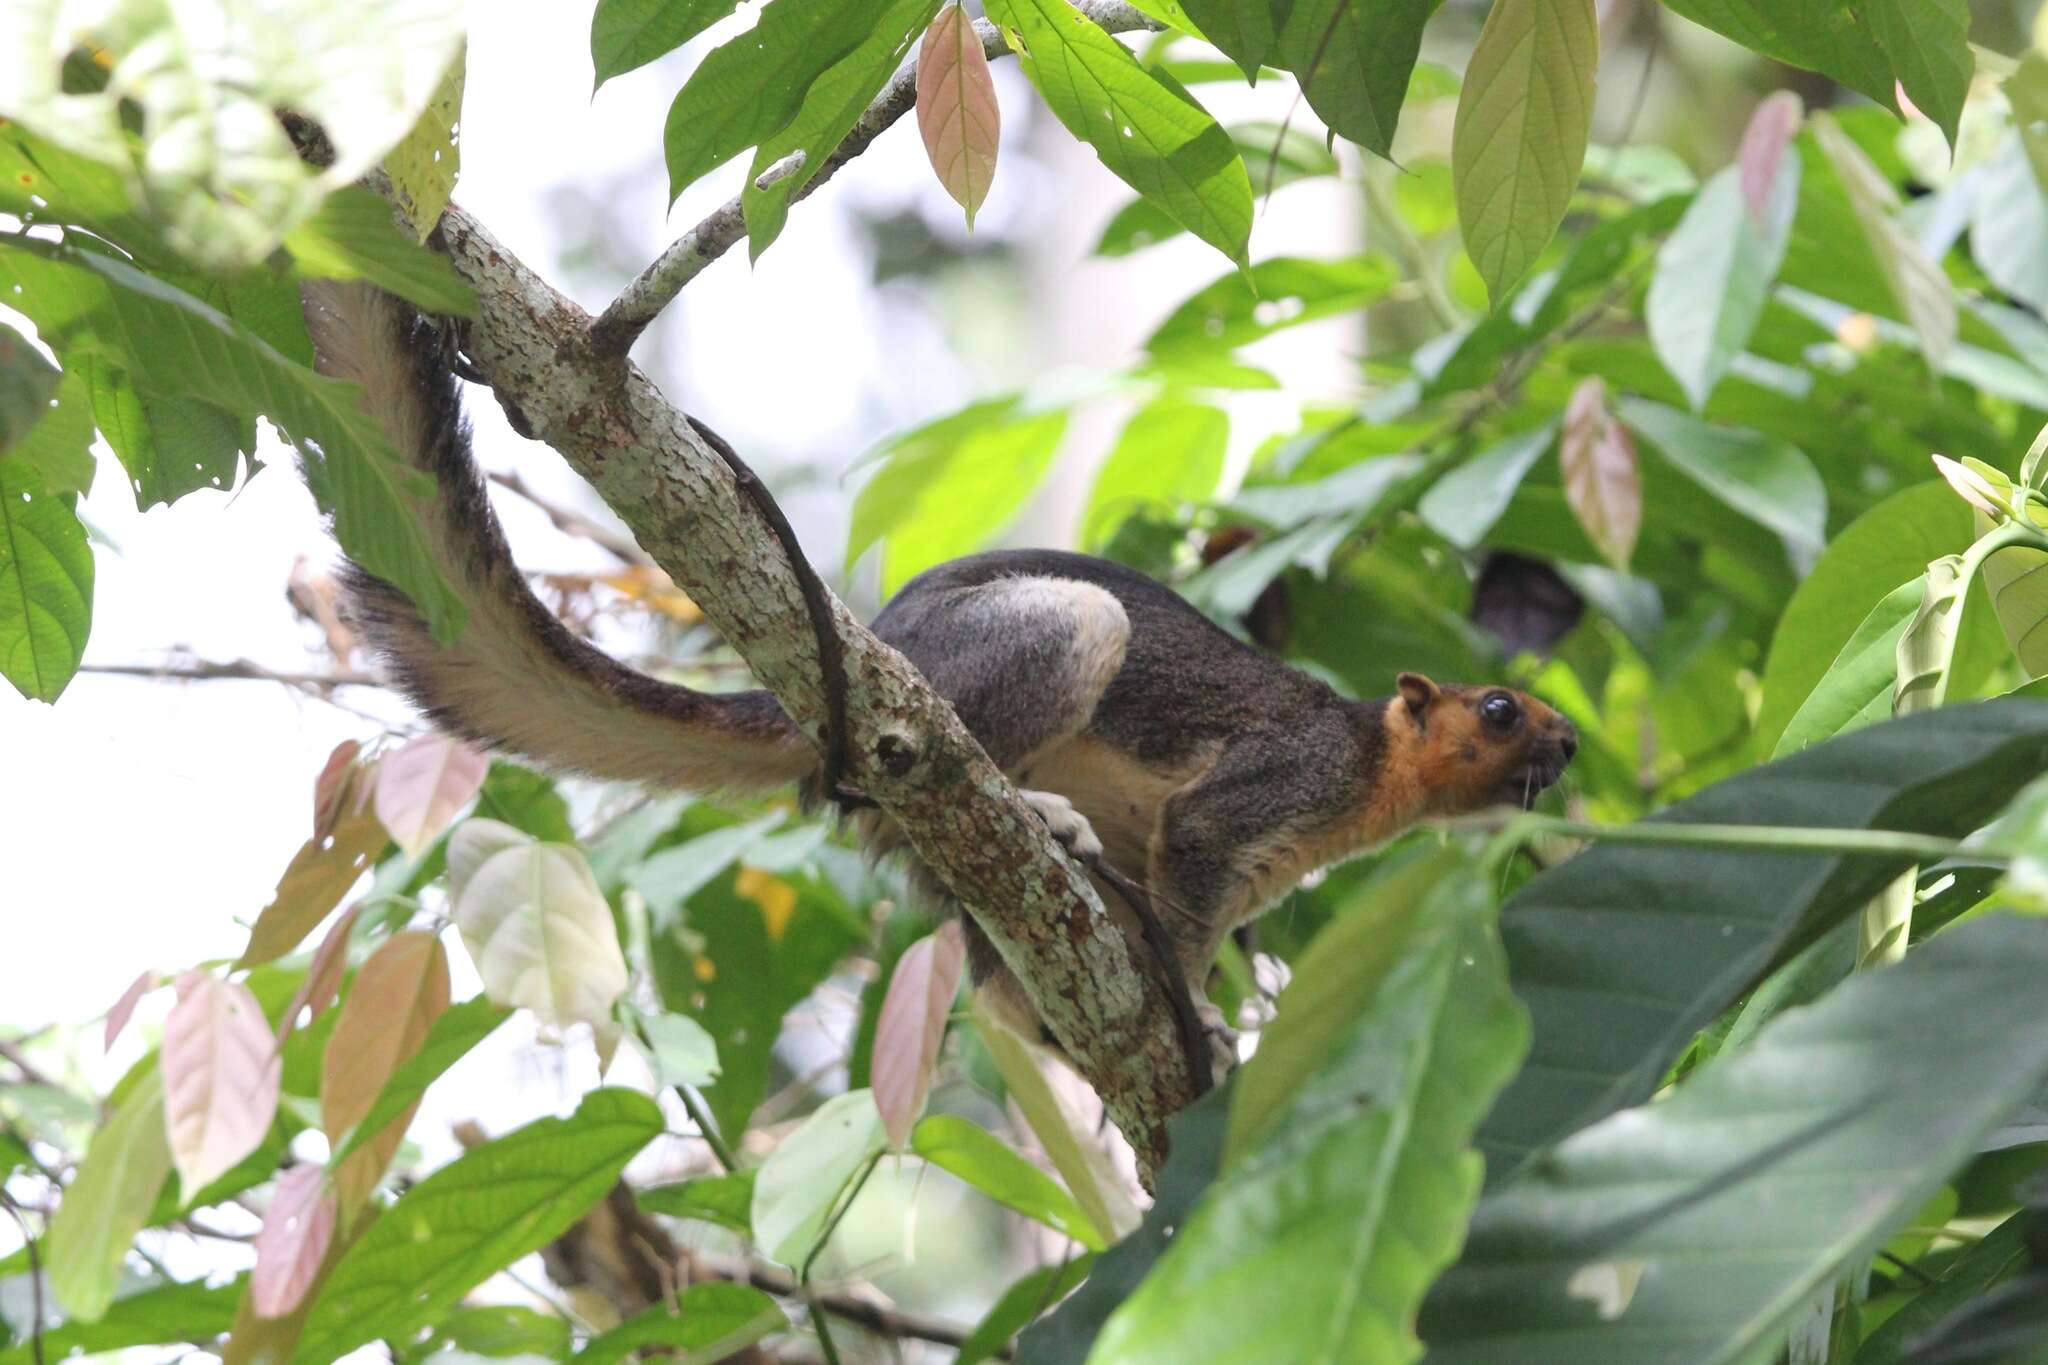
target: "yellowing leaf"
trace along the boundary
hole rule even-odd
[[[612,1031],[611,1007],[628,986],[628,973],[609,908],[582,854],[571,846],[531,843],[494,852],[468,877],[454,904],[454,918],[490,999],[501,1005],[531,1008],[545,1025],[560,1027],[579,1021],[593,1024],[602,1038]]]
[[[180,999],[165,1023],[160,1062],[164,1083],[165,1119],[171,1153],[187,1199],[229,1170],[260,1145],[276,1113],[282,1060],[257,1000],[244,984],[193,971],[179,981]]]
[[[702,619],[702,612],[688,595],[677,588],[664,572],[652,566],[637,566],[618,573],[604,576],[599,580],[625,597],[680,624],[694,624]]]
[[[387,832],[374,815],[364,811],[345,811],[330,834],[309,841],[297,852],[280,881],[273,900],[259,915],[238,966],[249,967],[272,961],[294,949],[336,906],[390,841]]]
[[[448,959],[439,939],[430,934],[410,930],[393,936],[369,958],[358,972],[324,1051],[321,1102],[322,1126],[337,1151],[345,1134],[366,1116],[396,1069],[418,1052],[434,1021],[448,1008],[450,995]],[[377,1186],[417,1107],[416,1101],[345,1158],[334,1171],[334,1186],[340,1208],[351,1213]]]
[[[760,908],[770,939],[779,943],[797,903],[797,892],[788,883],[760,869],[743,865],[735,875],[735,889],[738,894],[752,901]]]
[[[916,70],[917,117],[930,162],[942,186],[964,208],[969,229],[992,183],[998,153],[1000,117],[995,88],[981,40],[961,4],[949,3],[934,19],[922,39]]]
[[[1455,197],[1466,249],[1496,308],[1537,259],[1563,219],[1583,162],[1593,108],[1594,78],[1599,58],[1599,31],[1593,0],[1494,0],[1468,65],[1453,128],[1452,165]]]
[[[1581,381],[1568,404],[1560,444],[1560,461],[1567,502],[1595,547],[1618,568],[1626,569],[1640,531],[1642,516],[1640,476],[1633,438],[1612,414],[1606,403],[1604,382],[1596,376]]]
[[[324,1167],[314,1163],[302,1163],[285,1172],[278,1181],[254,1244],[256,1259],[248,1290],[253,1311],[262,1318],[282,1318],[300,1305],[318,1274],[335,1230],[337,1208],[334,1195],[328,1191]]]
[[[891,1146],[902,1147],[925,1106],[946,1025],[959,985],[966,947],[957,919],[911,945],[898,960],[879,1011],[872,1050],[870,1072],[872,1088]]]
[[[460,169],[460,115],[466,79],[466,41],[459,45],[426,107],[405,137],[385,157],[384,164],[398,208],[412,227],[416,240],[423,244],[436,226],[448,203]]]
[[[463,742],[437,734],[420,735],[377,763],[374,805],[379,819],[407,855],[416,857],[451,823],[456,813],[479,791],[490,766],[484,755]]]

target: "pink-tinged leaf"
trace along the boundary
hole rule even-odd
[[[457,812],[479,791],[488,771],[488,759],[472,747],[441,735],[422,735],[379,761],[375,782],[375,811],[388,833],[410,857],[418,855],[452,822]]]
[[[111,1051],[117,1038],[125,1028],[141,998],[162,983],[156,971],[148,970],[140,974],[126,989],[107,1014],[103,1042],[103,1051]]]
[[[948,3],[933,20],[922,40],[916,70],[917,118],[928,156],[942,186],[964,208],[969,229],[992,183],[998,153],[1000,117],[995,88],[981,41],[960,3]]]
[[[1772,191],[1788,148],[1804,117],[1804,105],[1797,93],[1783,89],[1767,97],[1755,110],[1742,138],[1737,158],[1741,191],[1751,219],[1761,227],[1768,222]]]
[[[1642,499],[1637,454],[1633,439],[1607,407],[1604,382],[1599,377],[1588,377],[1574,392],[1567,407],[1560,447],[1561,472],[1567,501],[1594,546],[1619,569],[1626,569],[1641,529]]]
[[[394,935],[364,962],[342,1007],[324,1053],[320,1099],[323,1127],[336,1148],[350,1129],[366,1117],[396,1068],[418,1052],[433,1022],[445,1011],[451,998],[448,959],[439,939],[429,933],[409,931]],[[357,1147],[334,1172],[334,1185],[341,1206],[352,1212],[377,1185],[412,1119],[410,1107]]]
[[[934,933],[912,944],[898,960],[879,1013],[871,1059],[871,1087],[891,1145],[903,1147],[927,1100],[947,1019],[958,989],[964,957],[964,942],[958,921],[950,921]]]
[[[317,778],[314,790],[314,823],[313,838],[320,839],[331,833],[340,816],[343,802],[353,792],[358,805],[361,793],[354,780],[356,773],[355,761],[362,747],[356,740],[344,740],[330,755]]]
[[[306,978],[288,1006],[279,1026],[278,1039],[280,1045],[288,1039],[302,1012],[308,1008],[315,1019],[336,998],[347,964],[347,950],[354,926],[362,908],[359,902],[343,913],[316,950],[308,969]]]
[[[315,1280],[334,1233],[337,1201],[327,1187],[325,1168],[305,1162],[287,1171],[278,1181],[254,1245],[256,1260],[250,1283],[251,1306],[258,1317],[279,1319],[297,1308]]]
[[[160,1063],[164,1078],[167,1134],[184,1196],[189,1198],[238,1163],[260,1144],[274,1117],[279,1097],[281,1062],[272,1033],[252,992],[244,985],[194,971],[179,980],[181,998],[165,1023]]]
[[[299,849],[280,880],[272,902],[260,912],[251,930],[249,943],[236,967],[251,967],[270,962],[293,950],[336,906],[385,849],[390,836],[373,813],[344,809],[331,833],[307,842]]]

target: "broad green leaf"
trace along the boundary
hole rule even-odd
[[[2007,294],[2037,311],[2048,307],[2048,198],[2018,134],[2011,135],[1992,162],[1983,168],[1970,224],[1969,241],[1971,257],[1992,281]]]
[[[466,81],[466,45],[457,51],[411,130],[383,159],[394,201],[417,241],[423,243],[431,235],[451,197],[460,169],[460,120]]]
[[[657,1358],[673,1365],[707,1365],[732,1358],[769,1333],[787,1329],[788,1317],[774,1299],[749,1285],[714,1283],[689,1286],[669,1300],[656,1304],[588,1342],[572,1359],[580,1365],[608,1365],[628,1359]],[[644,1358],[640,1354],[643,1348],[655,1348]]]
[[[46,1329],[37,1342],[23,1340],[9,1348],[0,1348],[0,1365],[34,1365],[38,1357],[55,1362],[76,1355],[97,1355],[132,1347],[157,1346],[168,1348],[175,1344],[210,1339],[228,1330],[245,1287],[240,1279],[216,1286],[197,1281],[144,1288],[114,1301],[98,1319],[89,1322],[74,1314],[69,1320]]]
[[[2048,924],[2000,915],[1939,934],[1898,965],[1858,975],[1812,1006],[1779,1017],[1742,1051],[1719,1058],[1655,1105],[1615,1114],[1566,1140],[1539,1165],[1480,1202],[1464,1257],[1432,1294],[1421,1325],[1433,1361],[1459,1362],[1732,1362],[1758,1359],[1782,1338],[1792,1313],[1906,1222],[1973,1153],[1978,1139],[2048,1076],[2048,997],[2035,988],[2048,962]]]
[[[606,1087],[586,1094],[571,1118],[543,1118],[471,1150],[413,1186],[367,1230],[334,1267],[312,1309],[296,1359],[321,1365],[379,1337],[403,1340],[499,1268],[551,1242],[612,1188],[627,1162],[666,1127],[659,1108],[643,1094]]]
[[[1119,526],[1130,516],[1155,507],[1171,514],[1182,504],[1205,501],[1214,491],[1223,472],[1230,427],[1228,415],[1217,407],[1167,395],[1155,400],[1131,416],[1097,475],[1082,519],[1081,548],[1093,550],[1107,544]]]
[[[479,996],[449,1007],[434,1020],[421,1044],[390,1074],[366,1113],[334,1145],[330,1163],[338,1165],[398,1116],[411,1111],[429,1086],[509,1017],[510,1011],[492,1003],[487,997]]]
[[[1504,440],[1439,478],[1420,499],[1416,509],[1424,521],[1448,540],[1466,550],[1474,549],[1503,514],[1527,473],[1555,442],[1559,427],[1553,422]]]
[[[1675,409],[1639,398],[1625,397],[1615,405],[1618,417],[1654,446],[1668,461],[1722,503],[1781,536],[1794,568],[1803,573],[1817,558],[1825,541],[1827,489],[1807,455],[1786,441],[1752,430],[1707,423]]]
[[[1667,8],[1750,49],[1789,64],[1824,73],[1888,108],[1895,109],[1895,73],[1866,18],[1845,4],[1776,0],[1663,0]]]
[[[62,376],[13,328],[0,321],[0,457],[12,456],[17,445],[49,411],[50,403]]]
[[[397,463],[375,422],[358,407],[354,389],[294,363],[242,326],[199,300],[108,256],[17,238],[0,239],[0,286],[20,286],[15,304],[61,354],[118,352],[115,358],[143,392],[205,401],[239,420],[265,414],[299,442],[317,445],[319,454],[300,446],[334,510],[336,537],[350,556],[372,572],[402,587],[422,609],[439,639],[451,639],[462,623],[462,606],[445,581],[415,519],[412,505],[431,494],[431,483]]]
[[[165,1126],[164,1088],[161,1073],[151,1064],[98,1131],[49,1224],[44,1251],[49,1287],[57,1303],[77,1322],[99,1322],[112,1306],[124,1259],[137,1233],[146,1225],[160,1189],[172,1171],[172,1157]]]
[[[778,132],[762,138],[740,194],[752,259],[757,259],[780,234],[793,198],[824,169],[831,155],[861,117],[903,59],[917,33],[936,7],[939,0],[890,0],[858,45],[812,81],[799,109]],[[769,168],[793,153],[802,153],[802,165],[764,189],[760,181]],[[980,50],[970,28],[968,41]]]
[[[1228,131],[1250,173],[1255,192],[1260,198],[1283,186],[1304,179],[1338,174],[1338,163],[1321,138],[1306,131],[1276,123],[1262,121],[1231,125]],[[1120,257],[1172,238],[1185,229],[1147,199],[1138,198],[1119,210],[1105,227],[1093,251],[1099,256]]]
[[[1274,42],[1272,7],[1266,0],[1181,0],[1182,6],[1204,36],[1238,66],[1247,81],[1256,84],[1262,63],[1267,60]]]
[[[1442,0],[1296,0],[1289,6],[1271,5],[1272,20],[1279,28],[1273,59],[1297,76],[1307,103],[1332,131],[1383,157],[1391,155],[1393,138],[1419,51],[1424,26]]]
[[[1066,426],[1066,411],[1027,412],[1019,398],[1013,396],[981,402],[892,439],[881,452],[885,462],[856,497],[852,511],[846,562],[850,567],[872,545],[882,542],[882,593],[890,595],[923,569],[982,548],[1020,512],[1050,468]]]
[[[38,421],[24,429],[0,457],[12,467],[0,468],[0,485],[20,485],[20,492],[57,495],[87,492],[96,472],[96,459],[92,447],[95,434],[91,389],[78,373],[63,372],[52,397],[45,405]]]
[[[165,1117],[173,1161],[179,1173],[181,1196],[187,1201],[253,1152],[268,1134],[278,1104],[282,1060],[260,1005],[244,983],[193,970],[178,980],[178,1002],[165,1022],[159,1067],[164,1089]]]
[[[439,938],[420,931],[404,931],[383,942],[356,973],[322,1055],[321,1124],[333,1149],[362,1124],[401,1066],[417,1057],[450,1001],[449,963]],[[403,1139],[414,1110],[408,1106],[374,1130],[345,1158],[332,1161],[333,1183],[343,1217],[349,1217],[376,1187]]]
[[[1233,1102],[1233,1119],[1267,1097],[1282,1101],[1247,1147],[1236,1150],[1137,1293],[1107,1322],[1091,1361],[1284,1360],[1305,1365],[1412,1361],[1421,1354],[1412,1319],[1432,1278],[1457,1255],[1483,1170],[1469,1144],[1474,1127],[1519,1060],[1528,1033],[1491,926],[1496,904],[1481,878],[1449,858],[1425,860],[1438,874],[1395,957],[1312,946],[1284,997],[1317,1016],[1305,1029],[1264,1041],[1296,1053],[1288,1069],[1307,1072],[1297,1089],[1243,1089]],[[1341,919],[1333,929],[1351,950],[1363,946]]]
[[[1929,365],[1938,371],[1946,365],[1957,342],[1959,323],[1954,291],[1938,264],[1895,220],[1900,201],[1896,188],[1828,113],[1816,113],[1811,120],[1812,131],[1845,190],[1852,212],[1877,260],[1893,299],[1913,328]]]
[[[53,0],[19,0],[0,27],[0,112],[74,153],[120,169],[132,203],[145,204],[174,248],[211,270],[261,263],[292,227],[316,213],[325,194],[358,181],[413,126],[463,39],[463,7],[452,0],[415,0],[366,8],[305,0],[231,0],[197,10],[166,0],[146,0],[88,11]],[[112,59],[104,89],[67,93],[62,80],[64,54],[85,42]],[[274,110],[288,107],[321,126],[333,153],[331,163],[316,167],[300,156]]]
[[[1783,261],[1798,200],[1799,160],[1790,148],[1768,188],[1767,207],[1760,221],[1750,210],[1743,195],[1741,168],[1731,166],[1708,180],[1659,254],[1646,305],[1647,327],[1660,359],[1683,388],[1695,411],[1701,411],[1731,364],[1747,347],[1763,312],[1767,293]]]
[[[1961,556],[1944,556],[1929,563],[1924,579],[1920,604],[1899,639],[1895,650],[1896,670],[1894,713],[1901,716],[1942,706],[1951,685],[1954,658],[1969,581],[1963,574],[1964,562]]]
[[[955,1365],[977,1365],[996,1356],[1031,1321],[1056,1304],[1085,1280],[1097,1259],[1091,1251],[1033,1271],[1010,1286],[961,1343]]]
[[[759,1170],[753,1189],[751,1220],[753,1238],[765,1254],[790,1267],[802,1269],[817,1248],[834,1208],[848,1197],[853,1178],[887,1147],[887,1136],[870,1090],[852,1090],[826,1101],[772,1151]]]
[[[2028,1265],[2032,1258],[2027,1241],[2048,1229],[2048,1217],[2030,1209],[2013,1215],[1960,1253],[1944,1271],[1938,1283],[1928,1286],[1866,1336],[1853,1358],[1854,1365],[1902,1365],[1910,1360],[1918,1365],[1926,1359],[1922,1352],[1934,1343],[1923,1339],[1952,1313],[1966,1312],[1997,1284]]]
[[[1773,758],[1797,752],[1814,743],[1873,724],[1892,715],[1897,669],[1896,653],[1899,640],[1920,607],[1925,588],[1924,575],[1893,590],[1873,607],[1784,729],[1774,749]]]
[[[71,507],[73,497],[28,491],[31,481],[41,483],[40,476],[15,457],[0,461],[0,674],[24,697],[54,703],[76,673],[87,638],[91,616],[94,564],[86,533]],[[5,260],[0,257],[0,274],[4,274]]]
[[[1854,913],[1913,860],[1904,856],[1842,856],[1753,849],[1597,844],[1530,881],[1504,906],[1501,922],[1515,988],[1531,1012],[1534,1034],[1530,1059],[1480,1129],[1491,1181],[1510,1176],[1551,1144],[1614,1111],[1646,1100],[1695,1034],[1778,965]],[[1868,727],[1725,780],[1648,818],[1650,823],[1889,829],[1957,838],[1981,825],[2048,762],[2048,703],[2004,700],[1947,707]]]
[[[2028,548],[2014,547],[1998,551],[1984,560],[1980,573],[2000,627],[2020,665],[2031,679],[2048,675],[2048,553]],[[1990,525],[1981,515],[1976,519],[1980,534]]]
[[[987,1196],[1067,1236],[1092,1251],[1102,1251],[1108,1240],[1062,1186],[999,1140],[967,1120],[952,1115],[935,1115],[918,1122],[913,1136],[912,1149],[928,1161],[953,1174]]]
[[[1190,95],[1140,65],[1130,52],[1065,0],[998,0],[989,6],[990,17],[1004,29],[1024,71],[1069,132],[1093,147],[1111,172],[1190,231],[1245,268],[1253,201],[1246,168],[1229,136]]]
[[[1259,263],[1248,273],[1226,274],[1185,300],[1147,339],[1146,349],[1165,355],[1183,349],[1226,349],[1245,345],[1283,328],[1358,309],[1385,296],[1398,280],[1398,272],[1389,258],[1376,253],[1353,258],[1323,261],[1279,256]]]
[[[747,1169],[720,1176],[707,1177],[635,1190],[635,1200],[644,1211],[679,1218],[691,1218],[710,1222],[744,1233],[751,1231],[751,1210],[757,1170]]]
[[[1590,541],[1617,570],[1626,571],[1641,531],[1643,504],[1638,455],[1633,439],[1608,406],[1604,380],[1591,375],[1575,387],[1564,416],[1559,445],[1559,459],[1567,504]]]
[[[1534,264],[1562,221],[1583,162],[1592,112],[1595,72],[1599,59],[1599,31],[1592,0],[1494,0],[1467,68],[1454,125],[1452,161],[1459,220],[1467,251],[1497,309]]]
[[[368,190],[349,188],[328,196],[314,214],[288,231],[283,241],[300,275],[339,279],[366,279],[432,313],[468,316],[475,311],[475,294],[443,255],[411,242],[394,222],[392,204]]]
[[[735,10],[739,0],[599,0],[592,16],[590,46],[595,75],[594,90],[611,78],[647,64],[677,48]]]
[[[1956,144],[1962,111],[1976,66],[1970,42],[1971,15],[1968,0],[1865,0],[1855,8],[1886,57],[1907,98],[1939,126],[1952,147]]]
[[[626,1000],[619,1001],[618,1011],[649,1063],[657,1084],[666,1087],[700,1087],[713,1083],[720,1071],[715,1041],[699,1022],[684,1014],[641,1011]]]
[[[613,1030],[612,1006],[629,986],[628,972],[609,907],[579,850],[573,846],[534,843],[493,853],[469,876],[454,900],[453,917],[489,997],[501,1005],[530,1008],[544,1024],[560,1028],[576,1022],[589,1023],[603,1038]]]
[[[992,183],[1000,140],[1000,114],[993,80],[980,38],[964,8],[955,0],[932,21],[921,42],[916,71],[918,123],[931,165],[943,188],[963,207],[971,231],[974,215]]]
[[[857,48],[874,31],[880,0],[838,4],[808,3],[804,0],[767,0],[753,27],[714,49],[702,59],[672,103],[663,133],[671,203],[692,183],[745,148],[764,141],[795,120],[814,81]]]

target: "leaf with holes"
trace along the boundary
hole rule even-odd
[[[1634,440],[1607,407],[1604,380],[1592,375],[1576,386],[1566,410],[1560,442],[1560,461],[1567,503],[1594,546],[1618,568],[1626,570],[1642,524],[1642,490]]]
[[[424,243],[436,227],[448,203],[460,171],[460,117],[466,82],[466,38],[448,65],[427,104],[406,136],[385,156],[383,164],[390,181],[393,198],[418,242]]]
[[[325,1167],[305,1161],[285,1172],[278,1181],[254,1244],[256,1261],[248,1288],[254,1313],[266,1318],[279,1318],[297,1308],[313,1285],[336,1228],[336,1196],[328,1189]]]
[[[54,703],[77,672],[89,629],[95,565],[84,528],[72,510],[70,497],[26,491],[28,483],[41,477],[20,460],[0,460],[0,674],[26,698]]]
[[[324,1049],[320,1096],[322,1126],[333,1149],[364,1119],[399,1067],[418,1054],[432,1027],[449,1006],[450,992],[448,958],[438,938],[423,932],[407,930],[388,939],[359,969]],[[350,1215],[378,1183],[403,1138],[413,1110],[408,1108],[392,1118],[344,1159],[335,1161],[333,1185],[341,1210]]]
[[[957,921],[951,921],[910,946],[898,959],[882,1004],[875,1034],[870,1071],[872,1088],[891,1146],[902,1147],[923,1110],[961,977],[966,947]]]
[[[315,926],[331,912],[390,842],[387,832],[371,812],[364,810],[344,813],[329,836],[310,840],[299,849],[281,878],[271,903],[260,912],[238,966],[249,967],[272,961],[293,950]]]
[[[1599,31],[1593,0],[1494,0],[1468,65],[1454,121],[1452,156],[1454,191],[1466,249],[1496,308],[1534,264],[1562,221],[1578,177],[1588,139],[1599,50]]]
[[[201,972],[189,972],[178,981],[179,999],[165,1023],[161,1052],[167,1134],[186,1199],[235,1166],[261,1143],[276,1112],[282,1063],[261,1008],[247,986]]]
[[[941,185],[963,207],[969,227],[993,180],[1000,137],[1000,114],[993,80],[981,41],[963,7],[956,1],[943,8],[924,34],[916,67],[917,117],[928,157]]]
[[[489,761],[480,751],[457,739],[433,733],[418,736],[377,762],[373,803],[380,822],[409,857],[417,857],[451,823],[456,813],[476,795],[488,773]]]

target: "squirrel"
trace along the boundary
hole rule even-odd
[[[1159,909],[1174,961],[1211,1029],[1228,1036],[1200,990],[1225,934],[1271,907],[1309,873],[1383,844],[1420,819],[1530,803],[1561,776],[1578,747],[1575,726],[1542,700],[1506,687],[1441,685],[1416,672],[1399,672],[1392,697],[1357,701],[1229,635],[1160,581],[1112,561],[1064,551],[1016,549],[973,554],[929,569],[906,584],[871,622],[873,633],[916,666],[1077,859],[1136,878]],[[749,794],[798,785],[810,805],[823,800],[820,755],[767,690],[707,694],[634,672],[570,632],[533,594],[511,556],[474,458],[447,349],[435,326],[405,302],[363,283],[307,282],[301,294],[320,372],[351,382],[401,460],[433,477],[439,496],[419,507],[423,532],[440,569],[468,609],[468,623],[452,645],[439,644],[404,591],[351,564],[342,573],[354,625],[412,700],[445,730],[557,771],[670,788]],[[1031,1036],[1049,1037],[991,943],[964,914],[971,977],[996,1013]],[[861,811],[852,818],[862,845],[879,856],[906,847],[882,811]],[[1139,954],[1146,951],[1129,906],[1103,895]],[[945,891],[912,860],[913,887],[950,911]]]

